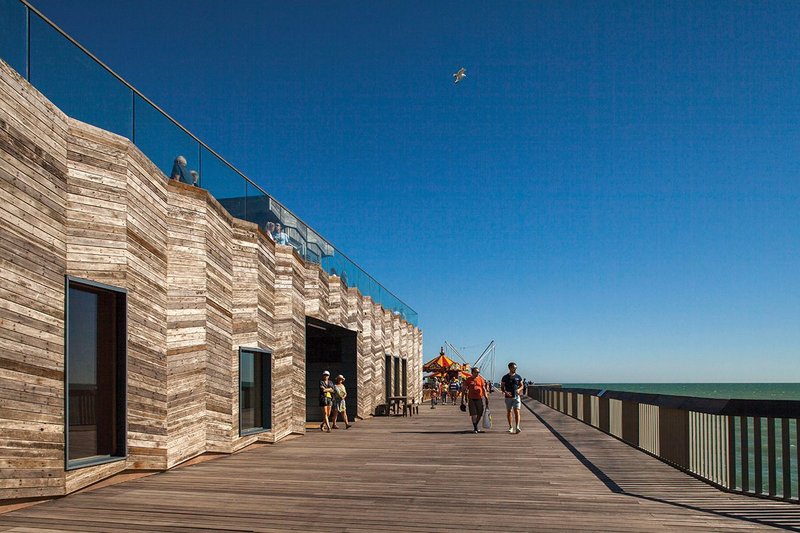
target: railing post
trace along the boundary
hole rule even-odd
[[[736,489],[736,454],[735,450],[736,446],[735,417],[733,416],[727,416],[728,424],[728,480],[727,487],[730,489]]]
[[[775,419],[769,416],[767,419],[768,428],[767,426],[768,463],[768,494],[771,496],[775,496],[777,492],[776,487],[776,446],[775,423]]]
[[[743,492],[749,492],[749,452],[748,443],[749,439],[748,420],[748,416],[740,416],[740,443],[742,471],[741,485]]]
[[[796,460],[795,458],[796,475],[798,482],[798,488],[800,489],[800,422],[800,418],[795,418],[795,442]],[[796,499],[800,499],[800,490],[798,492]]]
[[[756,416],[753,419],[754,454],[754,471],[755,483],[754,492],[757,494],[761,494],[763,489],[762,476],[762,454],[761,431],[761,418]]]
[[[623,401],[622,404],[622,439],[627,442],[637,447],[639,446],[639,402]]]
[[[781,424],[782,430],[781,434],[782,448],[782,461],[783,489],[782,494],[783,498],[790,498],[792,494],[791,479],[792,478],[791,473],[790,450],[789,419],[785,418],[781,418]]]
[[[610,408],[609,399],[601,397],[599,399],[599,417],[598,424],[600,429],[605,432],[610,433]]]
[[[667,461],[685,469],[689,469],[689,412],[681,409],[659,408],[659,441],[660,457]]]
[[[583,421],[590,424],[591,423],[592,401],[592,395],[588,394],[583,396]]]

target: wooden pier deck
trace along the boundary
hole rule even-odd
[[[523,433],[515,435],[506,434],[502,398],[493,398],[495,429],[480,435],[470,433],[467,417],[454,406],[423,407],[418,418],[377,418],[359,422],[350,431],[316,432],[289,441],[75,495],[0,515],[0,531],[113,531],[118,532],[254,531],[443,532],[484,531],[520,532],[566,530],[595,531],[728,531],[800,528],[800,506],[723,493],[569,417],[531,401],[537,416],[523,409]]]

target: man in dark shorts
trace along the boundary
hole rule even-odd
[[[329,432],[331,431],[331,427],[329,419],[333,402],[334,385],[330,378],[330,371],[325,370],[322,375],[319,385],[320,393],[320,397],[319,404],[321,408],[323,420],[320,426],[320,430]]]
[[[471,369],[471,375],[465,379],[462,385],[462,405],[466,401],[472,421],[474,433],[482,433],[478,426],[484,412],[484,406],[488,407],[488,390],[486,381],[479,375],[479,370],[476,366]]]
[[[520,421],[521,415],[520,411],[521,405],[521,395],[524,387],[522,377],[516,374],[517,363],[512,362],[508,363],[509,373],[503,376],[501,382],[504,395],[507,412],[507,417],[509,428],[508,433],[520,433]],[[515,424],[512,424],[512,411],[513,415]]]

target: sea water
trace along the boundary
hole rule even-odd
[[[562,387],[600,389],[658,394],[666,394],[710,398],[739,399],[790,400],[800,400],[800,383],[568,383],[564,383]]]
[[[562,387],[571,388],[601,389],[620,391],[725,399],[786,400],[800,400],[800,383],[564,383]],[[798,471],[797,467],[798,423],[796,418],[789,423],[790,457],[792,496],[797,499],[798,491]],[[748,455],[749,485],[748,490],[755,491],[755,460],[753,426],[753,418],[748,416]],[[782,493],[783,482],[781,477],[782,467],[782,428],[779,420],[775,427],[776,450],[776,465],[778,494]],[[767,419],[762,419],[761,426],[763,491],[766,492],[769,469],[767,457]],[[736,434],[736,457],[741,457],[740,423],[738,419],[734,423]],[[742,462],[737,460],[736,482],[737,488],[741,489],[742,475]]]

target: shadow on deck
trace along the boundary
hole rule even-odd
[[[770,527],[800,531],[800,505],[727,493],[682,472],[591,427],[533,400],[526,400],[526,406],[549,431],[591,472],[612,492],[619,494],[685,509]]]

